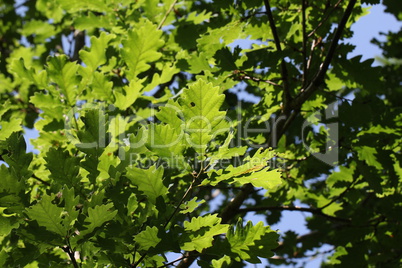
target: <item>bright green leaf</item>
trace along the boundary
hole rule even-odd
[[[158,30],[156,26],[147,20],[141,20],[135,27],[133,30],[129,31],[127,39],[122,42],[124,49],[121,51],[123,59],[125,60],[129,68],[129,77],[134,78],[139,74],[149,69],[150,67],[149,63],[153,62],[157,60],[161,57],[161,53],[157,51],[164,45],[164,41],[161,38],[162,31]]]
[[[26,210],[27,213],[30,218],[37,221],[39,225],[45,227],[49,231],[56,233],[63,237],[67,235],[68,227],[62,225],[62,217],[63,209],[52,203],[52,198],[45,194],[39,202],[33,206]]]
[[[158,237],[158,228],[154,226],[152,227],[147,226],[145,230],[135,236],[135,242],[139,244],[140,251],[141,250],[147,250],[152,247],[155,247],[161,240],[162,239]]]
[[[84,225],[87,229],[80,231],[81,235],[85,235],[90,233],[94,231],[96,227],[101,227],[104,223],[113,219],[116,215],[118,211],[116,210],[112,210],[113,206],[113,202],[105,205],[98,205],[93,208],[88,208],[88,216],[85,220],[86,224]]]

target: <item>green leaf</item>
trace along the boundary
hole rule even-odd
[[[235,167],[232,165],[223,170],[221,169],[217,171],[212,169],[210,172],[210,179],[207,179],[202,182],[202,185],[206,185],[208,184],[215,185],[222,181],[227,180],[232,180],[228,183],[239,183],[243,185],[249,183],[256,187],[261,187],[268,190],[272,189],[276,187],[281,184],[281,173],[277,170],[266,170],[269,166],[269,160],[274,156],[274,152],[269,149],[265,150],[261,148],[254,153],[253,157],[246,157],[243,161],[241,165]]]
[[[26,36],[33,35],[34,35],[35,41],[38,42],[44,42],[46,39],[51,37],[55,35],[56,33],[55,27],[51,24],[45,21],[37,20],[31,20],[26,23],[22,31],[22,34]]]
[[[229,159],[233,157],[238,157],[242,156],[246,153],[247,147],[248,146],[239,147],[235,147],[229,148],[229,146],[234,136],[233,132],[230,132],[225,140],[225,142],[218,148],[218,152],[214,152],[211,157],[210,160],[211,163],[222,160],[223,159]]]
[[[213,259],[211,263],[213,268],[216,268],[229,267],[229,266],[231,263],[231,258],[229,256],[225,256],[217,260],[215,259]]]
[[[178,133],[179,130],[173,128],[169,125],[151,124],[148,130],[148,140],[146,146],[149,150],[160,158],[160,160],[166,161],[170,167],[174,167],[186,169],[187,165],[183,156],[183,150],[185,149],[185,145],[183,143],[184,136],[184,132]]]
[[[14,132],[7,138],[5,144],[7,145],[5,149],[9,152],[6,154],[2,155],[3,160],[10,166],[11,173],[16,175],[20,179],[27,179],[32,175],[32,171],[28,168],[33,158],[32,153],[26,153],[26,143],[24,137],[20,133]]]
[[[95,12],[88,11],[87,14],[83,13],[79,14],[82,16],[79,16],[75,19],[74,24],[75,28],[81,31],[85,31],[85,30],[89,31],[95,28],[102,28],[109,29],[114,26],[114,24],[115,20],[110,20],[107,15],[103,15],[99,13],[95,14],[93,13]]]
[[[47,18],[52,18],[56,24],[57,23],[60,22],[63,17],[63,11],[59,4],[58,5],[57,0],[51,0],[53,1],[45,0],[40,0],[36,1],[36,6],[37,10],[41,12],[42,14],[46,15]]]
[[[68,227],[62,225],[62,218],[63,208],[58,207],[52,203],[52,198],[45,194],[39,202],[33,206],[26,210],[29,217],[30,218],[37,221],[39,225],[45,227],[49,231],[56,233],[63,237],[67,235]]]
[[[263,222],[258,222],[254,227],[252,222],[250,221],[247,222],[246,226],[243,227],[243,222],[240,218],[236,225],[236,230],[233,225],[229,230],[227,234],[227,239],[230,245],[230,250],[238,256],[234,259],[237,261],[244,260],[254,263],[261,263],[257,256],[266,257],[271,257],[275,254],[271,250],[275,249],[278,245],[277,241],[278,235],[267,226],[264,226]]]
[[[79,52],[80,58],[86,65],[89,68],[93,71],[97,69],[100,66],[106,63],[106,50],[111,40],[112,40],[117,37],[113,34],[108,34],[105,32],[101,32],[100,36],[98,38],[94,36],[93,35],[90,39],[91,45],[89,51],[82,50]],[[95,72],[94,75],[96,74]]]
[[[383,168],[380,162],[379,163],[376,156],[377,152],[377,149],[375,148],[370,147],[366,146],[362,146],[355,149],[357,149],[359,159],[364,161],[369,165],[381,170]]]
[[[160,58],[162,54],[158,50],[164,45],[164,41],[161,39],[162,31],[157,29],[157,26],[153,24],[148,20],[141,20],[134,28],[134,29],[128,32],[128,38],[122,42],[124,49],[121,50],[122,56],[126,63],[129,68],[129,77],[132,78],[136,77],[139,74],[149,69],[150,67],[149,63],[156,61]]]
[[[14,229],[18,229],[20,225],[15,217],[4,217],[4,216],[0,214],[0,236],[6,236]]]
[[[114,103],[115,101],[112,88],[113,88],[113,84],[110,80],[110,78],[99,72],[94,72],[93,74],[93,78],[92,82],[90,86],[92,90],[90,91],[91,97],[101,100],[106,100],[110,102],[110,103]]]
[[[116,215],[118,211],[116,210],[112,210],[113,206],[113,202],[108,204],[104,205],[98,205],[93,208],[88,208],[88,216],[85,220],[86,225],[85,223],[84,225],[87,229],[80,231],[81,235],[85,235],[91,233],[96,229],[94,228],[100,227],[106,222],[112,220]]]
[[[221,218],[217,217],[218,214],[208,215],[197,217],[192,218],[191,222],[185,221],[184,224],[185,230],[187,234],[182,237],[181,242],[181,249],[183,250],[190,251],[195,250],[201,253],[203,249],[211,247],[215,236],[228,232],[229,224],[221,224]]]
[[[114,104],[118,108],[122,110],[125,110],[131,106],[137,99],[140,95],[140,93],[143,87],[141,83],[144,81],[135,79],[129,82],[131,83],[127,86],[124,86],[123,89],[123,93],[122,93],[118,91],[114,91],[114,94],[116,101]]]
[[[31,96],[30,100],[36,107],[40,107],[40,108],[43,112],[43,117],[48,117],[53,118],[59,121],[63,120],[63,113],[64,108],[61,101],[59,100],[61,99],[50,94],[46,94],[37,92],[32,96]]]
[[[105,140],[107,129],[107,114],[105,114],[103,105],[97,108],[98,109],[92,108],[84,111],[84,115],[80,117],[84,124],[80,129],[77,134],[79,139],[81,143],[75,145],[82,151],[91,154],[97,157],[99,157],[103,151],[106,146],[106,140]]]
[[[9,121],[2,121],[0,124],[0,140],[6,140],[12,133],[22,131],[22,126],[21,128],[22,122],[22,118],[14,118]]]
[[[184,214],[193,212],[198,206],[206,202],[204,201],[206,200],[202,200],[198,202],[197,201],[197,197],[194,197],[193,199],[180,206],[181,209],[180,213]]]
[[[25,190],[24,186],[24,182],[20,179],[14,174],[4,165],[0,165],[0,207],[5,207],[18,210],[17,211],[24,209],[24,205],[21,199],[21,194],[23,194]]]
[[[99,162],[97,168],[100,173],[98,177],[99,180],[100,178],[100,181],[110,178],[109,171],[112,167],[117,167],[120,162],[119,158],[114,155],[114,152],[117,146],[116,144],[109,144],[105,149],[101,156],[98,158]]]
[[[247,183],[251,183],[254,187],[261,187],[267,190],[273,189],[279,185],[281,184],[281,173],[277,170],[272,170],[268,171],[264,169],[263,170],[257,171],[247,175],[238,177],[233,177],[234,181],[238,182],[243,185]]]
[[[33,70],[31,69],[27,69],[25,66],[25,62],[23,58],[18,58],[20,59],[14,59],[11,64],[10,66],[10,70],[20,79],[24,79],[31,82],[34,80],[33,75]]]
[[[75,63],[69,61],[66,55],[60,55],[62,56],[50,57],[48,60],[48,73],[50,81],[56,83],[60,89],[60,92],[65,99],[67,103],[71,107],[75,105],[76,99],[78,93],[77,90],[79,83],[79,76],[78,78],[77,73],[79,66]]]
[[[109,11],[109,9],[105,2],[101,0],[75,0],[67,1],[57,0],[61,7],[68,12],[79,12],[83,10],[89,10],[93,11],[102,12]]]
[[[242,31],[244,26],[242,22],[236,21],[232,21],[224,26],[216,29],[211,29],[201,36],[197,41],[199,50],[202,51],[208,52],[208,57],[212,57],[215,53],[215,52],[223,47],[232,43],[237,39],[246,38],[246,34]],[[219,40],[222,42],[215,42]]]
[[[127,167],[127,177],[133,184],[137,186],[139,190],[145,194],[154,205],[156,202],[156,198],[160,196],[165,196],[168,191],[166,187],[163,183],[163,167],[156,168],[156,166],[152,166],[147,170],[134,167]]]
[[[79,196],[75,196],[75,192],[73,187],[72,186],[69,190],[66,186],[62,192],[62,197],[65,203],[64,204],[65,215],[64,216],[63,225],[66,226],[73,225],[79,214],[79,210],[76,209],[77,205],[79,205]]]
[[[152,247],[156,247],[157,245],[161,240],[162,239],[158,237],[158,228],[154,226],[153,227],[147,226],[146,229],[135,236],[135,242],[139,244],[139,249],[142,250],[147,250]]]
[[[224,95],[219,93],[219,87],[213,87],[211,83],[207,83],[203,80],[199,80],[188,88],[184,90],[179,100],[179,103],[182,108],[183,115],[185,120],[185,132],[189,134],[190,138],[186,140],[196,151],[203,159],[207,145],[217,133],[219,125],[225,116],[225,112],[219,110],[224,100]]]
[[[159,107],[160,110],[156,113],[157,118],[161,121],[169,125],[173,128],[178,132],[182,132],[177,130],[183,130],[185,126],[181,126],[185,123],[181,120],[184,120],[181,108],[178,104],[171,99],[169,99],[167,103],[163,106]]]
[[[61,185],[65,184],[69,187],[73,187],[80,181],[79,170],[79,158],[74,157],[70,156],[69,152],[64,150],[60,147],[56,149],[54,148],[50,148],[46,155],[45,159],[47,163],[46,166],[50,172],[50,177],[54,183]]]

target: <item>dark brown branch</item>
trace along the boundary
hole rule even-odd
[[[291,96],[288,81],[288,73],[285,60],[283,59],[282,58],[281,65],[281,72],[283,83],[283,88],[284,98],[283,105],[284,109],[283,110],[286,115],[290,111],[289,103],[290,105],[291,100]],[[275,25],[275,21],[272,14],[270,5],[269,0],[264,0],[264,4],[266,9],[266,12],[271,30],[273,35],[275,44],[277,51],[281,52],[282,51],[281,47],[281,43],[278,35],[276,26]]]
[[[329,12],[320,22],[314,30],[308,34],[308,37],[310,37],[325,23],[333,12],[339,5],[342,1],[343,0],[339,0]]]
[[[319,216],[326,218],[330,220],[344,222],[350,223],[351,221],[350,219],[340,218],[328,215],[328,214],[323,213],[321,209],[315,208],[311,208],[295,206],[268,206],[266,207],[254,207],[239,209],[238,212],[241,213],[253,212],[264,211],[280,210],[281,211],[293,211],[308,212],[313,214]]]
[[[219,216],[222,218],[222,223],[226,223],[230,222],[231,218],[232,220],[237,213],[238,215],[239,209],[240,207],[243,203],[254,190],[254,188],[251,184],[247,184],[243,186],[241,190],[236,196],[222,211]]]
[[[302,91],[294,100],[292,104],[292,109],[299,109],[304,102],[321,86],[324,81],[326,73],[333,58],[335,54],[335,51],[337,47],[343,31],[356,3],[356,0],[351,0],[348,5],[340,22],[335,32],[333,39],[331,43],[327,54],[324,61],[321,65],[320,69],[310,84],[304,89]]]
[[[81,61],[79,57],[79,52],[85,45],[85,31],[78,31],[77,29],[75,33],[74,31],[74,40],[75,40],[74,44],[74,48],[73,55],[71,59],[71,61],[77,61],[80,63]]]
[[[63,251],[65,251],[68,255],[74,267],[75,268],[79,268],[78,263],[77,263],[75,258],[74,256],[74,252],[72,252],[72,250],[70,246],[64,246],[66,247],[62,247]]]

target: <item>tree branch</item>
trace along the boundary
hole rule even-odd
[[[328,19],[332,13],[339,5],[342,1],[343,0],[339,0],[329,12],[320,22],[314,30],[308,34],[308,37],[311,37]]]
[[[324,61],[321,65],[320,69],[312,81],[307,87],[306,89],[302,89],[302,91],[294,100],[292,104],[292,109],[299,109],[304,102],[319,88],[324,81],[326,73],[333,58],[340,39],[343,31],[356,3],[356,0],[351,0],[348,5],[340,22],[335,32],[334,37],[331,43],[327,54]]]
[[[283,85],[284,101],[283,100],[284,113],[286,114],[290,111],[289,109],[289,105],[291,101],[291,97],[288,80],[288,73],[285,60],[283,59],[282,58],[281,65],[281,73],[283,81]],[[266,12],[271,30],[273,35],[275,44],[277,51],[281,52],[282,51],[281,47],[281,43],[278,35],[277,30],[271,9],[270,5],[269,0],[264,0],[264,4],[266,8]]]
[[[79,64],[81,61],[79,57],[79,52],[85,45],[85,31],[80,31],[76,30],[74,33],[74,49],[71,61],[78,61]]]
[[[64,247],[62,247],[63,251],[65,251],[68,255],[74,267],[75,268],[79,268],[78,263],[77,264],[76,260],[74,256],[74,253],[69,245],[68,245]]]
[[[351,0],[348,5],[335,33],[334,37],[324,62],[322,66],[313,80],[304,91],[303,89],[301,94],[299,94],[298,98],[292,101],[291,105],[286,103],[287,106],[285,112],[289,112],[293,110],[294,115],[287,118],[285,124],[281,125],[277,135],[279,140],[296,116],[301,106],[312,94],[316,90],[317,90],[323,81],[327,70],[332,59],[341,36],[342,32],[346,25],[346,23],[350,16],[354,6],[356,4],[356,0]],[[222,219],[222,223],[227,223],[239,212],[239,208],[248,197],[254,190],[254,187],[250,184],[248,184],[243,186],[241,191],[236,196],[223,210],[220,216]],[[273,33],[276,46],[278,51],[282,51],[270,7],[268,0],[264,0],[271,29]],[[181,268],[185,268],[189,267],[197,257],[194,252],[186,252],[186,258],[181,261],[177,267]],[[285,99],[290,97],[286,80],[287,70],[282,67],[282,77],[285,73],[284,82],[284,91]],[[327,215],[321,212],[324,217],[345,222],[350,222],[350,219],[341,219]],[[286,68],[285,63],[281,66]]]

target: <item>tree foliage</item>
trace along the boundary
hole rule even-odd
[[[401,162],[402,106],[400,33],[385,33],[387,41],[374,40],[383,50],[382,66],[373,67],[373,60],[362,61],[360,56],[349,58],[354,48],[346,39],[352,36],[351,25],[368,12],[368,6],[380,1],[336,1],[254,0],[250,1],[104,0],[53,0],[21,1],[4,0],[0,4],[0,119],[0,152],[2,163],[0,167],[0,263],[2,267],[65,267],[68,263],[74,267],[188,267],[196,261],[202,267],[242,267],[248,263],[259,263],[264,259],[272,265],[291,265],[319,255],[322,245],[330,246],[322,265],[326,267],[361,265],[395,267],[401,266],[402,166]],[[299,234],[291,231],[281,234],[268,227],[279,222],[284,211],[308,212],[307,226],[311,233]],[[27,152],[23,132],[31,128],[37,129],[39,136],[31,140],[36,153]],[[387,11],[402,20],[402,11],[397,0],[384,1]],[[264,215],[265,222],[247,222],[247,217],[254,214]]]

